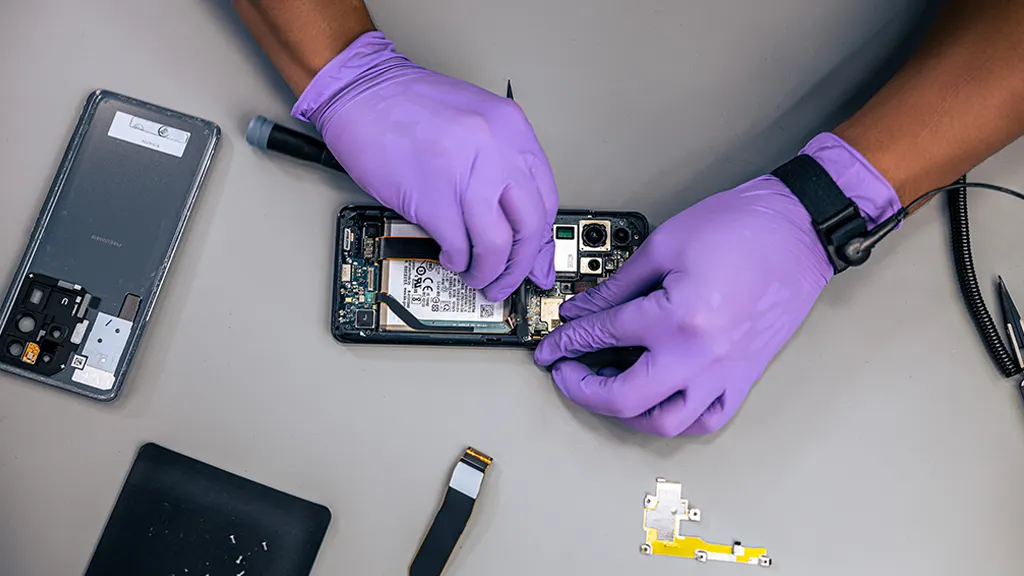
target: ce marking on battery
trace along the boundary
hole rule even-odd
[[[436,291],[435,287],[432,285],[435,283],[435,279],[427,275],[428,269],[423,265],[419,265],[415,270],[414,288],[418,291],[424,293],[424,298],[429,301],[430,295]]]

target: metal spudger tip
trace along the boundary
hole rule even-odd
[[[261,115],[256,115],[249,123],[246,132],[246,140],[251,146],[266,150],[270,132],[276,123]]]
[[[514,96],[512,86],[510,78],[507,83],[506,98],[513,100],[514,100]]]

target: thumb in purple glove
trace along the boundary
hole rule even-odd
[[[466,285],[483,290],[485,297],[494,302],[507,298],[527,276],[544,289],[554,284],[552,227],[559,202],[551,168],[528,120],[516,103],[465,82],[424,69],[403,56],[379,31],[361,36],[319,72],[292,109],[295,117],[314,122],[332,153],[366,192],[420,227],[440,244],[442,266],[461,275]]]
[[[710,197],[663,223],[618,272],[603,283],[563,304],[561,314],[568,321],[539,343],[535,356],[539,365],[552,366],[553,378],[567,398],[596,413],[620,418],[637,430],[664,436],[712,433],[731,418],[772,359],[795,332],[834,273],[805,209],[780,181],[767,175],[733,189]],[[803,151],[818,160],[859,208],[871,227],[898,210],[899,202],[894,190],[865,159],[836,136],[825,133],[812,140]],[[625,371],[602,370],[596,374],[573,358],[602,349],[633,346],[647,348],[637,363]]]

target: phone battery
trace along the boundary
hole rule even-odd
[[[470,287],[463,282],[459,275],[446,269],[435,261],[394,259],[382,261],[382,289],[404,306],[409,312],[424,324],[438,326],[466,327],[468,331],[479,330],[497,332],[506,332],[510,329],[506,322],[511,312],[511,301],[491,302],[484,297],[483,292]],[[385,235],[399,237],[427,237],[419,227],[404,221],[388,221],[385,227]],[[382,315],[381,328],[387,330],[411,330],[386,304],[387,312]]]

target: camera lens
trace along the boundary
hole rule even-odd
[[[7,352],[12,356],[20,358],[23,353],[25,348],[23,343],[17,340],[13,340],[9,342],[7,348]]]
[[[30,333],[36,329],[36,320],[31,314],[23,314],[18,319],[16,325],[18,330],[23,333]]]
[[[601,264],[600,260],[596,259],[591,259],[587,262],[587,266],[590,271],[596,272],[601,269]]]
[[[600,224],[588,224],[583,228],[582,235],[584,245],[591,247],[600,247],[604,245],[607,239],[607,232],[606,227]]]
[[[632,236],[631,232],[628,229],[619,227],[615,229],[613,233],[613,240],[616,245],[626,245],[629,243]]]

